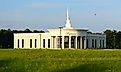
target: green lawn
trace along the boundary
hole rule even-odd
[[[0,53],[0,72],[121,72],[121,50],[41,50],[43,49],[35,50],[2,50],[1,48]]]

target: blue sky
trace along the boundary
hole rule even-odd
[[[121,0],[0,0],[0,29],[4,29],[2,28],[9,29],[7,28],[14,29],[24,29],[28,28],[32,30],[36,29],[39,30],[45,30],[48,28],[56,28],[60,26],[65,26],[66,12],[67,7],[68,7],[72,25],[75,28],[85,28],[91,30],[89,31],[98,32],[102,32],[106,30],[106,29],[110,29],[113,30],[113,29],[117,30],[121,30]],[[95,13],[96,15],[96,16],[94,15]]]

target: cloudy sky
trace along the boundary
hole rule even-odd
[[[45,30],[48,28],[57,28],[60,26],[64,26],[66,17],[66,10],[68,7],[72,25],[75,28],[85,28],[91,30],[89,31],[98,32],[102,32],[107,29],[109,29],[113,30],[113,29],[117,30],[121,30],[121,0],[0,0],[0,29],[4,29],[2,28],[9,29],[7,28],[14,29],[24,29],[28,28],[32,30],[36,29],[39,30]]]

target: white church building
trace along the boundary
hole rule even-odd
[[[14,49],[38,49],[42,48],[53,49],[80,49],[95,48],[106,48],[106,36],[105,34],[101,34],[91,33],[87,30],[85,29],[77,29],[72,27],[71,24],[70,18],[68,13],[68,9],[67,12],[65,27],[61,27],[53,29],[48,29],[48,31],[44,33],[14,33]]]

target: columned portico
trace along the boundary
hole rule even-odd
[[[79,49],[86,49],[87,43],[87,37],[85,36],[60,36],[62,37],[58,36],[52,36],[51,39],[51,47],[54,48],[59,48],[66,49],[64,48],[72,49],[70,48]]]

